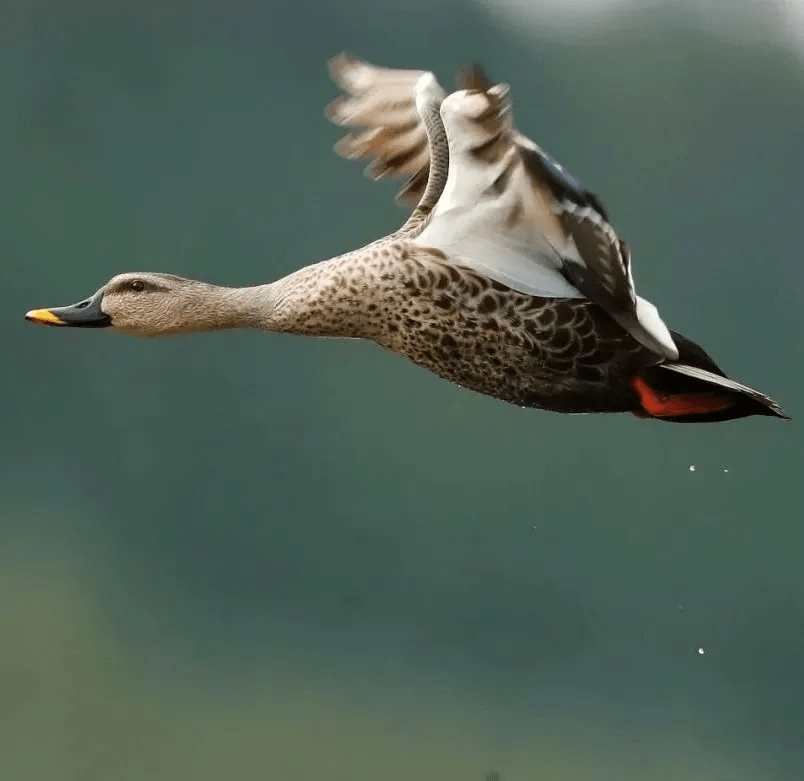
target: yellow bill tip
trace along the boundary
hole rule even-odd
[[[64,321],[47,309],[38,309],[26,312],[25,319],[37,323],[51,325],[65,325]]]

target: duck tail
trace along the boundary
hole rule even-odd
[[[790,419],[776,401],[754,389],[728,378],[701,347],[676,332],[671,332],[679,351],[678,361],[663,363],[647,368],[634,378],[632,385],[639,395],[640,409],[634,414],[673,422],[717,422],[755,415],[762,415]]]

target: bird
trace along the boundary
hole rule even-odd
[[[368,161],[367,174],[373,179],[408,176],[396,200],[411,210],[401,227],[361,248],[306,266],[276,281],[250,287],[227,287],[157,272],[118,273],[91,296],[73,305],[28,311],[25,319],[43,325],[100,328],[145,337],[239,328],[317,336],[362,338],[373,342],[462,387],[517,405],[562,413],[624,413],[669,422],[717,422],[757,415],[789,419],[776,400],[727,376],[698,344],[667,327],[655,306],[635,293],[631,247],[614,231],[602,201],[514,125],[510,86],[492,81],[478,65],[459,69],[454,90],[447,93],[431,71],[381,67],[343,52],[329,60],[329,72],[342,93],[325,110],[330,121],[349,130],[334,147],[346,159]]]

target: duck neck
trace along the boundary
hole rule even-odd
[[[367,298],[374,286],[366,284],[368,273],[364,264],[346,255],[303,268],[275,282],[248,288],[230,289],[223,292],[228,301],[227,307],[234,319],[230,327],[251,327],[269,331],[317,336],[348,337],[373,337],[372,326],[366,315]]]

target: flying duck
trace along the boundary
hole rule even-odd
[[[714,422],[754,415],[788,418],[774,399],[727,377],[701,347],[666,326],[655,306],[635,293],[630,248],[614,231],[602,202],[513,125],[509,86],[490,82],[477,66],[459,71],[456,91],[446,94],[431,72],[378,67],[343,53],[330,60],[330,72],[343,94],[328,107],[328,117],[336,124],[353,128],[335,147],[344,158],[369,160],[370,177],[408,176],[397,199],[413,208],[401,228],[356,250],[301,269],[277,281],[246,288],[224,287],[162,273],[138,272],[118,274],[87,299],[70,306],[28,311],[27,320],[47,325],[104,328],[142,337],[236,328],[252,328],[305,335],[364,338],[374,342],[459,385],[517,405],[567,413],[630,412],[640,417],[677,422]]]

